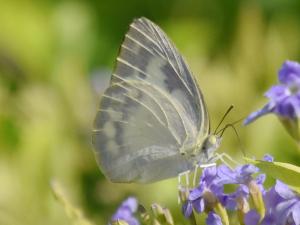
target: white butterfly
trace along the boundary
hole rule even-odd
[[[99,109],[96,116],[92,139],[98,163],[103,173],[113,182],[135,182],[144,183],[157,181],[176,176],[181,173],[192,169],[197,165],[204,165],[216,161],[215,149],[219,146],[220,138],[214,134],[210,134],[210,124],[207,110],[201,91],[183,58],[178,52],[174,45],[157,25],[145,18],[141,18],[133,21],[124,39],[111,80],[110,85],[106,90],[101,99]]]

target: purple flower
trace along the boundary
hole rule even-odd
[[[265,94],[266,97],[269,98],[269,102],[261,109],[249,115],[244,122],[245,126],[258,118],[268,113],[274,113],[284,118],[294,119],[300,117],[300,64],[296,62],[290,61],[285,61],[280,70],[279,71],[279,80],[280,84],[274,86],[269,89]]]
[[[138,205],[137,199],[133,197],[129,197],[124,201],[122,203],[113,216],[112,215],[111,221],[113,222],[118,220],[122,220],[127,222],[130,225],[138,225],[140,224],[138,220],[135,218],[133,214],[137,211]]]
[[[221,177],[222,177],[221,182],[224,184],[247,184],[251,179],[252,181],[252,174],[256,173],[260,170],[258,168],[253,165],[249,164],[245,164],[247,165],[239,166],[234,170],[230,169],[228,166],[224,165],[219,166],[218,171],[218,176]]]
[[[275,186],[275,190],[278,195],[282,198],[277,200],[281,200],[276,206],[274,214],[276,214],[276,218],[279,225],[292,224],[300,224],[300,196],[296,194],[288,188],[288,186],[283,183],[279,181],[277,181]]]
[[[245,225],[253,225],[257,224],[264,225],[285,225],[289,224],[293,225],[300,224],[300,219],[299,215],[300,209],[300,197],[291,191],[283,182],[277,181],[275,186],[269,190],[265,192],[264,197],[264,201],[266,212],[264,217],[260,223],[258,222],[257,217],[257,212],[253,211],[248,212],[245,217]]]
[[[225,184],[237,184],[239,185],[235,192],[228,194],[224,194],[221,201],[224,206],[229,209],[233,210],[237,208],[238,206],[244,208],[243,203],[244,204],[246,199],[248,199],[250,192],[249,188],[258,188],[259,191],[262,192],[264,191],[263,185],[265,178],[265,174],[259,174],[255,179],[251,176],[259,171],[259,169],[253,165],[247,164],[248,165],[239,166],[234,170],[230,169],[228,166],[224,165],[219,166],[218,171],[218,176],[221,177],[220,183]]]
[[[271,225],[276,224],[276,206],[284,199],[276,192],[275,187],[272,187],[271,189],[265,192],[263,197],[266,211],[266,213],[261,223],[261,225]],[[247,223],[246,225],[248,225]]]
[[[209,213],[206,219],[206,224],[209,225],[222,225],[221,219],[220,216],[219,216],[213,212],[212,211],[210,212]]]
[[[217,175],[217,168],[215,167],[204,168],[202,175],[200,179],[199,186],[191,190],[189,194],[188,199],[184,205],[183,206],[183,213],[185,217],[189,217],[191,215],[193,207],[198,213],[199,213],[203,212],[205,208],[212,209],[214,205],[218,200],[218,196],[224,195],[223,194],[223,186],[219,181],[219,179]]]

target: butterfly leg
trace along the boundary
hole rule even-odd
[[[200,167],[198,163],[197,165],[196,163],[193,176],[193,185],[192,183],[193,187],[195,187],[196,183],[196,180],[199,167]]]
[[[214,162],[206,164],[205,164],[198,166],[201,168],[206,168],[214,166],[216,166],[216,163]]]
[[[236,165],[242,165],[237,161],[235,160],[227,154],[225,153],[220,153],[222,154],[216,153],[216,158],[217,156],[219,160],[220,159],[223,163],[227,165],[229,163],[226,163],[225,158],[229,161]]]
[[[188,187],[189,187],[189,178],[190,170],[188,170],[184,172],[178,174],[178,183],[179,187],[183,187],[184,186],[182,182],[182,177],[185,176],[185,186]]]
[[[181,192],[187,190],[185,189],[189,189],[189,178],[190,170],[188,170],[184,172],[178,174],[178,191]],[[180,205],[181,201],[180,196],[178,194],[178,202]],[[183,184],[182,179],[183,175],[185,178],[185,184]]]
[[[209,164],[205,164],[201,165],[197,164],[195,166],[193,178],[193,187],[195,187],[196,183],[196,181],[199,168],[200,169],[211,167],[216,165],[216,163],[207,163]]]

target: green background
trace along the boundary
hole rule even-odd
[[[91,130],[99,98],[103,90],[107,85],[122,38],[133,18],[144,16],[152,20],[162,27],[183,54],[199,82],[207,103],[213,129],[231,103],[236,106],[225,122],[232,122],[245,116],[267,103],[262,94],[273,84],[277,83],[277,71],[286,59],[300,61],[300,0],[265,0],[255,1],[225,0],[173,1],[169,0],[101,1],[66,1],[0,0],[0,224],[72,224],[62,205],[54,199],[49,183],[54,180],[63,186],[67,197],[76,206],[82,209],[85,215],[97,224],[106,224],[119,203],[128,195],[135,195],[146,208],[152,203],[157,202],[170,208],[177,221],[183,222],[177,202],[177,179],[172,179],[148,185],[124,184],[112,184],[103,177],[96,164],[91,145]],[[300,152],[295,143],[288,135],[275,116],[268,116],[260,119],[249,127],[237,126],[241,141],[249,157],[261,158],[266,152],[272,154],[277,161],[283,161],[300,165]],[[219,152],[225,152],[242,162],[241,146],[232,131],[227,129]]]

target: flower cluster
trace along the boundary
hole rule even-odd
[[[244,122],[246,125],[252,122],[258,118],[266,114],[271,113],[275,113],[278,117],[291,136],[298,141],[300,141],[300,136],[298,124],[298,120],[300,117],[300,64],[296,62],[292,61],[285,61],[282,66],[278,73],[279,84],[271,87],[264,95],[270,100],[263,108],[249,115],[247,119]]]
[[[192,214],[206,212],[208,215],[205,224],[212,225],[228,224],[228,217],[226,211],[237,212],[240,224],[251,225],[255,225],[292,224],[296,225],[300,224],[300,196],[291,191],[285,184],[277,180],[274,186],[267,190],[263,186],[265,178],[265,174],[260,174],[258,168],[250,164],[246,165],[238,166],[234,170],[225,165],[221,165],[217,167],[211,167],[204,169],[198,186],[190,190],[190,192],[182,208],[185,217],[190,217]],[[235,185],[235,191],[230,193],[224,193],[224,185]],[[271,161],[274,159],[268,155],[264,157],[264,161]],[[219,209],[223,206],[223,210]]]

